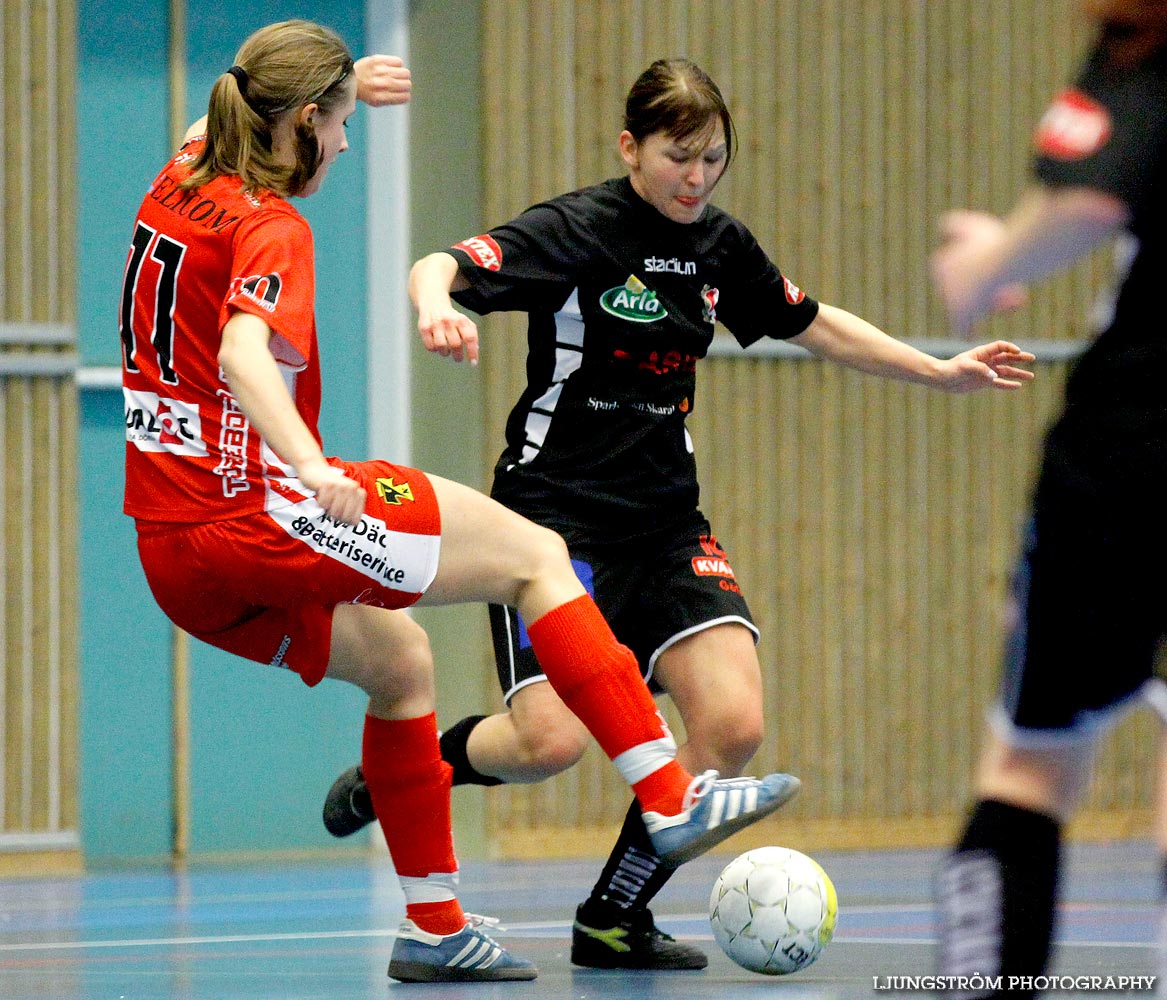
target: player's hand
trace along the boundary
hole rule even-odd
[[[941,362],[938,387],[953,393],[967,393],[989,388],[1011,391],[1019,389],[1034,378],[1034,372],[1016,366],[1034,361],[1035,356],[1006,341],[995,341],[968,350],[947,361]]]
[[[479,356],[478,330],[474,322],[454,308],[448,301],[431,307],[422,304],[419,308],[419,318],[418,327],[422,342],[427,350],[460,362],[465,359],[472,365],[477,365]]]
[[[373,107],[404,104],[409,101],[411,92],[411,75],[400,57],[376,54],[358,59],[354,64],[354,72],[357,82],[356,98]]]
[[[966,334],[975,322],[991,313],[1016,309],[1027,302],[1027,292],[1021,284],[1011,284],[992,291],[986,291],[986,276],[993,264],[994,255],[1004,239],[1005,225],[1003,220],[989,213],[961,210],[948,212],[941,218],[940,229],[944,242],[931,256],[932,278],[953,326],[959,334]]]
[[[314,491],[318,502],[329,517],[338,522],[355,525],[360,522],[367,498],[365,489],[338,468],[327,463],[322,458],[317,462],[305,463],[304,467],[297,469],[297,476],[305,487]]]

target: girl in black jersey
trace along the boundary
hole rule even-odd
[[[763,740],[762,684],[755,643],[758,634],[727,555],[699,510],[696,470],[685,420],[693,408],[696,362],[707,353],[718,320],[745,346],[767,336],[792,340],[812,353],[876,375],[912,381],[959,394],[987,388],[1015,390],[1032,376],[1015,365],[1033,358],[1005,341],[987,344],[942,361],[895,340],[845,310],[814,301],[778,270],[742,223],[708,203],[733,154],[733,122],[715,82],[689,60],[657,61],[633,84],[618,145],[629,174],[537,205],[512,221],[417,262],[409,280],[424,345],[440,355],[476,362],[479,346],[475,323],[452,306],[451,297],[474,311],[517,310],[529,313],[528,387],[510,415],[492,496],[564,536],[581,579],[654,686],[674,699],[689,735],[681,759],[724,773],[740,774]],[[441,740],[456,783],[531,782],[575,764],[587,744],[587,733],[546,683],[516,610],[495,605],[491,619],[499,673],[509,713],[461,720]],[[591,897],[579,908],[573,937],[572,962],[599,967],[702,968],[705,954],[658,931],[646,906],[673,870],[656,856],[634,809]],[[354,768],[339,779],[325,807],[329,828],[342,835],[363,825],[359,771]]]
[[[958,329],[966,329],[1017,288],[1079,258],[1121,231],[1125,271],[1109,323],[1080,359],[1067,381],[1064,408],[1048,434],[1032,506],[1032,519],[1014,584],[1002,684],[976,781],[977,801],[957,848],[946,863],[939,887],[943,924],[942,972],[1003,978],[978,995],[1034,995],[1048,960],[1054,931],[1062,828],[1083,797],[1097,739],[1126,711],[1145,698],[1167,718],[1163,682],[1152,677],[1156,654],[1167,632],[1167,530],[1163,507],[1167,488],[1167,339],[1158,320],[1167,255],[1164,226],[1167,184],[1167,1],[1098,0],[1090,5],[1101,24],[1101,35],[1076,84],[1056,97],[1037,130],[1037,181],[1004,220],[979,212],[953,212],[943,220],[947,240],[933,258],[934,280]],[[1167,883],[1167,762],[1163,759],[1157,835]]]

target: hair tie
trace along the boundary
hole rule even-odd
[[[235,78],[241,95],[246,99],[246,94],[248,83],[248,73],[240,66],[236,65],[232,65],[227,72]]]

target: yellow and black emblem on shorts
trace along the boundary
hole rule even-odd
[[[386,505],[399,505],[404,501],[414,502],[414,497],[409,483],[396,484],[391,476],[390,478],[377,478],[376,485],[378,494]]]

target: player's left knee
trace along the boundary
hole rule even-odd
[[[372,619],[375,623],[365,631],[360,649],[361,673],[364,681],[361,685],[371,697],[392,700],[417,697],[433,690],[433,660],[428,635],[420,626],[410,620],[400,618],[391,622]]]
[[[737,775],[747,766],[762,744],[764,731],[761,713],[747,712],[741,715],[720,717],[713,726],[696,735],[691,731],[690,738],[698,757],[702,758],[702,766],[717,768],[724,776]]]

